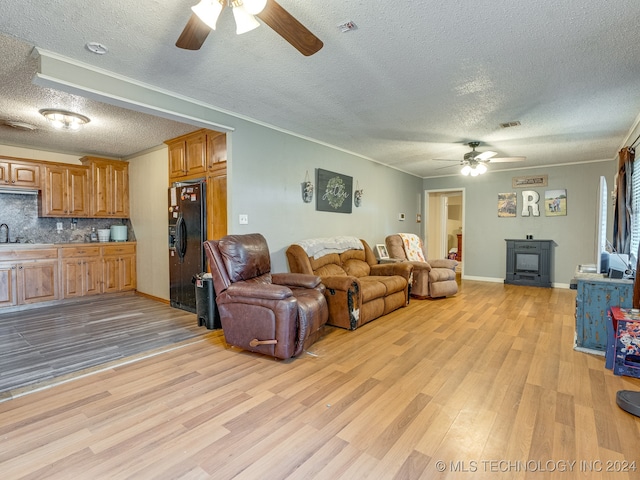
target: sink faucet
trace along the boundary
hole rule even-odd
[[[3,241],[1,235],[0,238],[0,243],[9,243],[9,226],[5,223],[1,224],[0,225],[0,232],[1,232],[3,228],[3,226],[6,231],[6,236]]]

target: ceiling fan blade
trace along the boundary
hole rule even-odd
[[[205,23],[201,21],[197,15],[194,12],[189,19],[185,27],[177,41],[176,46],[183,49],[194,50],[200,49],[211,30]]]
[[[274,0],[268,0],[267,5],[257,16],[301,53],[306,56],[312,55],[319,51],[323,46],[323,42],[319,39]]]
[[[481,161],[485,161],[497,155],[497,152],[489,151],[485,151],[475,156],[475,160]]]
[[[526,160],[526,157],[522,156],[519,156],[515,157],[503,157],[491,158],[488,163],[505,163],[522,161]]]

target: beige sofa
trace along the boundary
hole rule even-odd
[[[325,295],[329,310],[329,319],[327,324],[353,330],[366,323],[399,308],[407,305],[409,280],[413,266],[407,263],[378,264],[373,252],[366,242],[353,237],[329,237],[331,238],[305,240],[292,245],[286,251],[290,272],[318,275],[326,288]]]
[[[407,248],[404,240],[401,234],[394,234],[386,237],[385,242],[389,256],[399,262],[408,263],[413,266],[413,278],[411,286],[411,296],[419,299],[444,297],[454,295],[458,292],[458,287],[455,270],[458,264],[457,260],[441,259],[421,261],[408,259]],[[419,241],[421,250],[424,258],[426,258],[421,240],[417,239]]]

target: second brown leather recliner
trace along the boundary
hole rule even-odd
[[[261,234],[229,235],[217,241],[203,242],[210,266],[222,328],[227,343],[243,349],[285,359],[298,355],[321,337],[328,318],[327,304],[323,293],[324,289],[319,277],[312,275],[270,272],[270,257],[266,240]]]

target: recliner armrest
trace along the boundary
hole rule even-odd
[[[237,282],[228,287],[225,292],[230,298],[240,298],[244,297],[279,300],[294,296],[291,289],[285,286],[263,283]]]
[[[402,263],[379,264],[371,266],[371,275],[378,276],[387,276],[398,275],[408,280],[414,267],[410,263],[406,262],[400,262]]]
[[[434,260],[428,260],[428,261],[431,265],[432,268],[442,268],[455,269],[458,264],[459,263],[455,260],[447,259],[438,259]]]
[[[314,289],[321,283],[321,278],[315,275],[296,273],[276,273],[271,275],[274,284],[292,287]]]
[[[322,277],[322,282],[328,290],[329,289],[343,291],[348,291],[352,287],[354,283],[360,283],[357,281],[357,277],[349,276],[336,275],[330,276]]]

